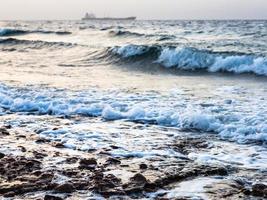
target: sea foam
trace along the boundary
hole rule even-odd
[[[222,139],[233,140],[242,143],[253,141],[263,142],[267,142],[267,114],[262,108],[265,104],[264,98],[257,99],[253,98],[245,102],[237,101],[229,103],[229,99],[226,99],[222,96],[214,99],[212,104],[200,101],[196,103],[193,99],[189,101],[184,99],[184,95],[172,92],[168,95],[162,96],[159,94],[129,94],[116,91],[100,92],[91,91],[83,92],[83,97],[79,97],[80,93],[66,93],[62,91],[47,90],[41,91],[35,90],[31,90],[25,93],[19,88],[10,88],[2,86],[0,92],[0,107],[6,112],[35,114],[36,115],[73,116],[78,115],[82,116],[99,117],[105,120],[129,120],[134,122],[151,123],[168,127],[176,127],[184,130],[193,131],[217,133]],[[69,96],[66,100],[66,95]]]

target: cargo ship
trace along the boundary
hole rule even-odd
[[[93,14],[86,13],[86,15],[81,19],[84,20],[117,20],[119,21],[124,20],[131,21],[136,20],[136,17],[131,17],[119,18],[115,18],[107,17],[99,18],[97,17]]]

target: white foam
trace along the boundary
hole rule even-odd
[[[125,58],[134,56],[141,55],[148,51],[148,50],[149,49],[144,46],[135,45],[129,44],[131,45],[128,45],[120,47],[116,47],[112,49],[112,52],[121,56]]]
[[[236,141],[240,143],[251,141],[256,141],[267,142],[267,112],[265,109],[266,104],[263,98],[252,98],[245,101],[232,100],[229,104],[229,97],[218,93],[216,94],[221,95],[210,104],[204,101],[185,100],[183,95],[178,92],[174,94],[173,90],[168,96],[162,96],[159,94],[128,94],[116,91],[100,92],[91,91],[83,92],[83,97],[79,98],[80,92],[67,94],[63,91],[43,90],[45,91],[32,90],[23,94],[20,89],[12,88],[2,86],[0,92],[0,108],[8,110],[12,112],[24,112],[42,115],[44,114],[60,116],[69,116],[76,115],[100,117],[107,120],[119,120],[123,119],[132,120],[141,120],[148,123],[152,122],[164,126],[171,126],[184,129],[193,129],[202,132],[213,132],[218,134],[222,138]],[[231,95],[245,94],[246,89],[242,88],[239,90],[235,89],[230,91]],[[55,135],[57,131],[49,133]],[[70,98],[66,98],[66,95],[70,95]]]
[[[173,49],[169,48],[164,48],[159,57],[157,61],[157,62],[162,64],[166,67],[176,67],[181,69],[185,69],[192,70],[204,68],[211,65],[214,61],[214,57],[211,55],[205,52],[198,51],[194,49],[190,48],[177,48]]]
[[[257,57],[250,55],[231,55],[223,54],[225,55],[204,51],[199,50],[192,48],[177,48],[173,49],[169,48],[165,48],[161,53],[157,61],[157,62],[162,64],[166,67],[174,67],[185,70],[190,70],[205,69],[211,72],[215,72],[222,71],[238,73],[254,73],[260,75],[267,75],[267,59],[264,57]]]
[[[237,73],[253,73],[259,75],[267,75],[267,58],[254,55],[239,55],[232,53],[219,53],[187,47],[179,47],[175,48],[163,47],[157,47],[158,51],[160,52],[158,58],[154,61],[160,64],[167,68],[173,67],[184,70],[195,70],[204,69],[210,72],[217,72],[221,71]],[[153,46],[131,45],[116,47],[112,49],[112,53],[119,55],[123,58],[127,58],[142,55],[148,52]]]
[[[189,158],[201,163],[208,164],[223,164],[227,165],[231,164],[231,166],[237,166],[241,168],[243,167],[245,168],[265,170],[266,172],[267,166],[267,157],[266,150],[264,147],[258,146],[246,146],[235,144],[224,142],[225,143],[219,142],[214,142],[213,144],[213,148],[209,149],[209,151],[196,153],[190,153],[188,156]]]

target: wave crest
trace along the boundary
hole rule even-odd
[[[153,45],[149,46],[143,45],[128,45],[120,47],[116,47],[111,50],[113,54],[127,60],[131,59],[142,58],[145,62],[149,58],[154,58],[151,64],[155,64],[155,63],[167,68],[174,68],[184,70],[188,70],[192,71],[197,70],[205,70],[209,72],[222,72],[245,73],[253,73],[259,75],[267,75],[267,58],[262,56],[251,55],[234,52],[216,52],[188,47],[176,47]]]

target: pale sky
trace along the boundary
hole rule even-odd
[[[80,19],[87,11],[95,13],[98,17],[108,16],[117,17],[136,16],[140,19],[267,19],[267,0],[0,0],[0,20],[6,20],[19,19],[23,20],[54,19]]]

